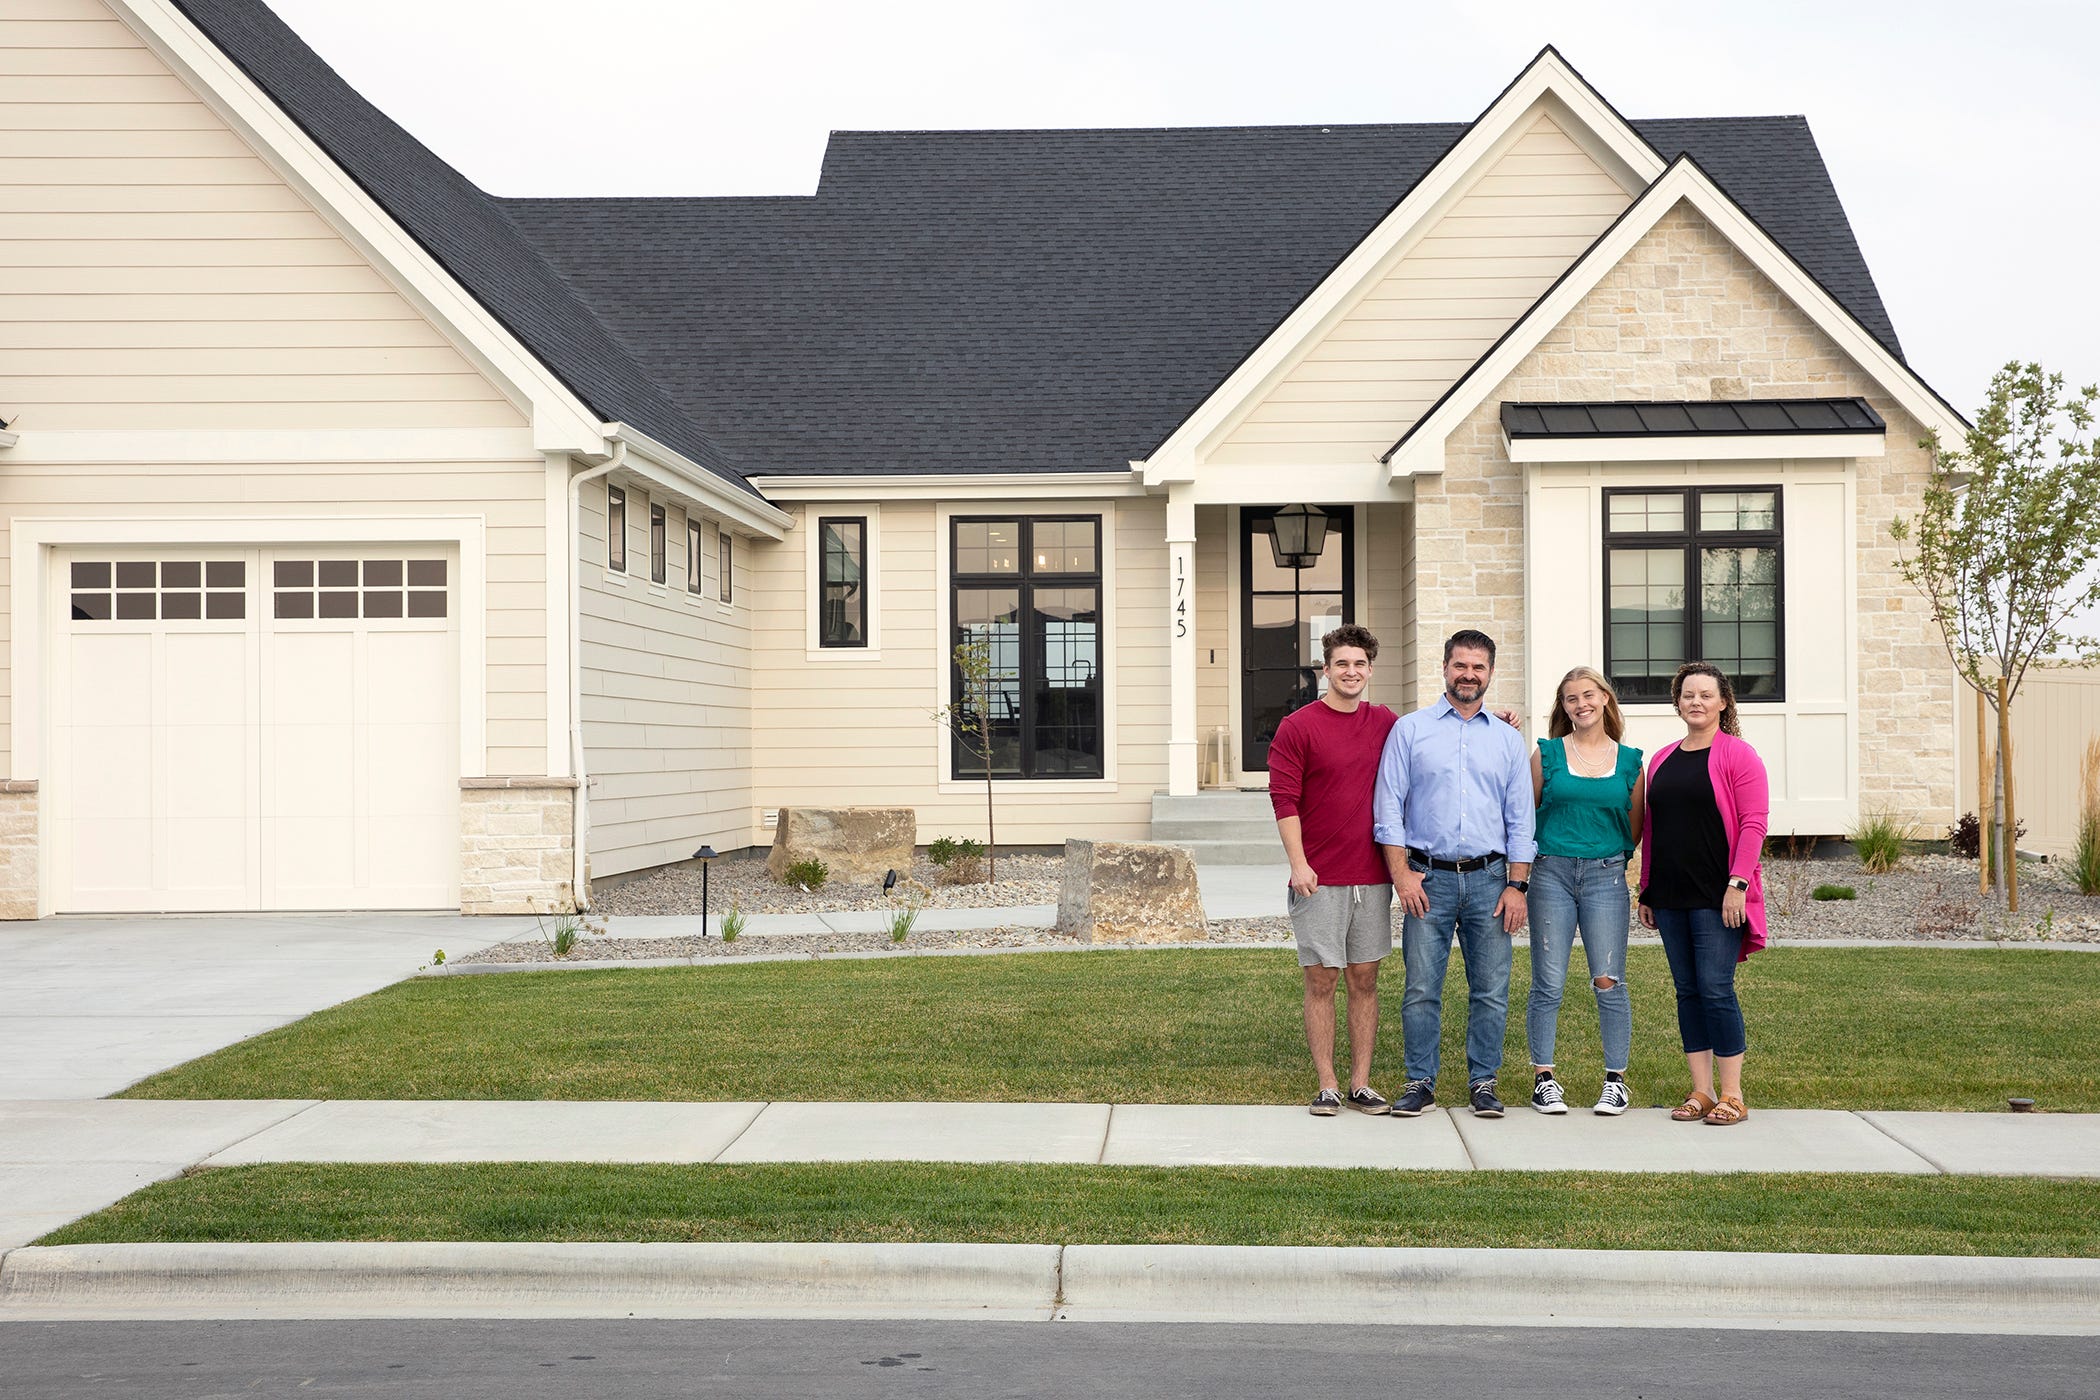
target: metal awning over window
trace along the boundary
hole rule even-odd
[[[1512,462],[1541,462],[1792,459],[1833,459],[1881,456],[1885,450],[1886,422],[1864,398],[1863,397],[1735,401],[1527,403],[1503,402],[1500,419]]]

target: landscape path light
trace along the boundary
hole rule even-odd
[[[711,863],[719,855],[710,844],[705,844],[694,853],[694,858],[702,864],[703,878],[702,938],[707,938],[709,893],[709,872]]]

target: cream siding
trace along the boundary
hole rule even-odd
[[[298,541],[297,517],[372,517],[377,541],[389,516],[482,516],[486,523],[486,773],[537,775],[546,771],[545,463],[532,448],[525,416],[97,0],[12,0],[0,13],[0,413],[22,437],[0,460],[0,516],[169,516],[171,541],[183,538],[179,517],[287,519],[285,542]],[[75,432],[99,433],[91,451],[69,445]],[[0,698],[11,696],[15,678],[0,673]]]
[[[942,835],[983,837],[983,784],[955,783],[945,771],[946,735],[930,717],[947,700],[941,626],[947,580],[940,572],[941,508],[931,502],[884,501],[877,541],[879,584],[871,605],[881,613],[881,655],[809,661],[805,600],[814,580],[809,538],[819,515],[864,513],[865,507],[844,501],[795,507],[799,520],[782,544],[765,547],[758,558],[755,648],[755,798],[761,813],[785,806],[905,805],[916,809],[921,843]],[[1000,845],[1053,845],[1071,836],[1143,838],[1149,834],[1152,794],[1165,787],[1168,716],[1165,502],[1159,498],[1100,502],[985,502],[986,508],[1026,514],[1102,514],[1114,530],[1107,574],[1108,740],[1114,747],[1112,779],[1071,783],[999,782],[995,794]]]
[[[0,17],[0,416],[36,433],[78,429],[515,427],[526,421],[514,406],[97,0],[15,0]]]
[[[731,546],[732,604],[720,603],[717,520],[703,516],[704,594],[687,593],[686,512],[677,504],[659,500],[666,508],[666,583],[649,581],[649,485],[626,480],[627,574],[615,577],[606,567],[606,486],[600,481],[581,487],[579,569],[582,732],[588,781],[589,860],[594,879],[686,860],[704,843],[726,852],[743,848],[753,841],[751,709],[753,607],[751,541],[738,537]]]
[[[1285,465],[1374,462],[1529,307],[1631,201],[1620,185],[1551,119],[1542,113],[1441,219],[1322,336],[1309,346],[1275,386],[1235,423],[1206,455],[1211,462]]]

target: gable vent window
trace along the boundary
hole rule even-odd
[[[819,523],[820,644],[825,647],[865,647],[868,643],[867,627],[869,603],[866,574],[866,517],[822,518]]]
[[[1784,629],[1781,494],[1777,487],[1745,488],[1615,488],[1605,490],[1606,671],[1624,701],[1668,701],[1674,672],[1687,660],[1706,660],[1726,671],[1741,701],[1773,701],[1783,698]]]

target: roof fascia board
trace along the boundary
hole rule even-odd
[[[1804,434],[1706,435],[1556,438],[1504,438],[1509,461],[1516,463],[1616,463],[1811,460],[1828,460],[1883,457],[1887,446],[1883,433],[1854,433],[1850,434]]]
[[[1686,156],[1680,156],[1533,306],[1384,457],[1394,477],[1443,472],[1447,437],[1667,214],[1680,203],[1688,203],[1926,429],[1951,442],[1966,434],[1962,420],[1937,394],[1883,346]]]
[[[1336,322],[1385,271],[1415,245],[1492,160],[1521,136],[1525,118],[1543,104],[1573,119],[1570,136],[1591,151],[1631,195],[1649,186],[1665,170],[1665,160],[1549,46],[1489,105],[1435,165],[1143,463],[1147,485],[1193,479],[1198,449],[1250,405],[1304,350]]]
[[[348,175],[237,65],[168,0],[107,0],[112,12],[330,222],[341,235],[384,272],[417,309],[449,333],[459,348],[521,405],[530,407],[537,450],[605,453],[603,426],[595,413],[526,348]]]
[[[1020,498],[1095,499],[1144,496],[1147,492],[1139,474],[1063,472],[1055,473],[840,474],[816,476],[788,475],[749,478],[752,486],[774,501],[976,500],[985,501]]]
[[[609,441],[628,449],[620,468],[689,499],[709,514],[735,521],[753,533],[778,541],[793,524],[793,516],[755,495],[740,490],[726,480],[629,425],[616,423],[607,425]]]

